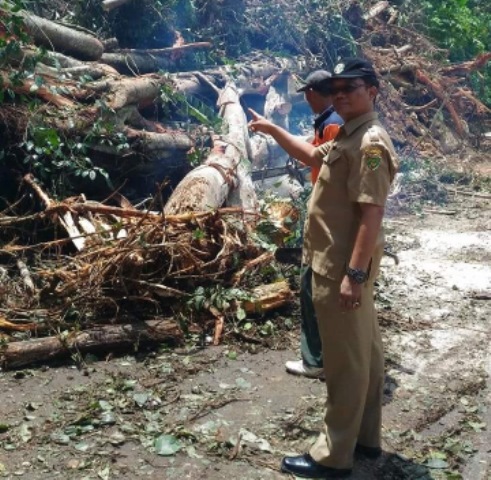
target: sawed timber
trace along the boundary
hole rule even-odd
[[[13,342],[9,343],[0,350],[0,365],[5,369],[14,369],[41,362],[45,363],[51,360],[66,357],[71,354],[102,351],[109,352],[115,349],[125,349],[144,344],[157,343],[180,340],[182,336],[182,331],[176,323],[168,319],[163,319],[120,325],[104,325],[81,332],[72,333],[65,337],[56,336],[32,339],[25,341]]]

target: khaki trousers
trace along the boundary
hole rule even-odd
[[[373,300],[373,283],[379,267],[383,249],[379,248],[373,258],[370,277],[362,290],[361,305],[359,309],[347,312],[341,310],[338,303],[340,282],[313,273],[313,299],[322,340],[323,360],[327,391],[327,407],[324,422],[324,428],[309,453],[315,461],[323,465],[335,468],[351,468],[353,463],[353,452],[357,442],[367,447],[379,447],[381,443],[381,417],[384,376],[383,348]]]

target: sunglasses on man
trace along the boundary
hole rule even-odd
[[[352,93],[358,89],[358,88],[366,86],[366,85],[367,84],[364,83],[360,84],[349,84],[345,86],[339,87],[330,87],[327,92],[331,95],[335,95],[339,93],[348,94]]]

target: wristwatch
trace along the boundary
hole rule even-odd
[[[351,268],[347,265],[346,271],[346,275],[357,284],[361,284],[365,283],[368,278],[368,273],[360,269]]]

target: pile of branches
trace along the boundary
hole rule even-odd
[[[9,259],[0,270],[2,276],[0,326],[4,347],[0,351],[0,363],[5,368],[13,368],[73,353],[133,346],[150,342],[179,341],[183,340],[183,328],[199,332],[207,328],[210,318],[215,320],[214,343],[219,343],[227,309],[231,315],[240,308],[249,313],[262,313],[291,302],[292,294],[286,281],[263,285],[257,270],[273,261],[273,254],[258,246],[251,235],[241,208],[226,208],[204,213],[189,213],[170,215],[149,210],[139,210],[123,200],[124,207],[86,201],[82,198],[70,198],[60,202],[53,202],[42,212],[27,216],[1,215],[0,222],[2,228],[16,229],[25,224],[34,224],[47,221],[61,226],[70,236],[37,244],[20,245],[18,241],[8,243],[0,249],[0,257]],[[221,309],[208,298],[203,298],[200,307],[204,311],[192,321],[182,322],[178,312],[187,311],[192,317],[193,309],[186,306],[200,286],[202,291],[211,285],[218,285],[238,293],[231,305],[221,305]],[[75,251],[67,255],[68,242]],[[26,335],[33,337],[25,341]]]
[[[378,106],[393,139],[400,146],[407,146],[412,153],[416,152],[421,156],[438,156],[458,152],[463,148],[477,146],[484,133],[491,127],[491,109],[478,99],[470,86],[470,75],[486,67],[491,58],[491,52],[482,53],[472,60],[456,64],[449,64],[447,51],[437,48],[431,40],[419,33],[397,25],[396,21],[398,13],[387,1],[381,1],[376,3],[370,12],[361,17],[363,28],[358,41],[363,52],[376,66],[384,82]]]

